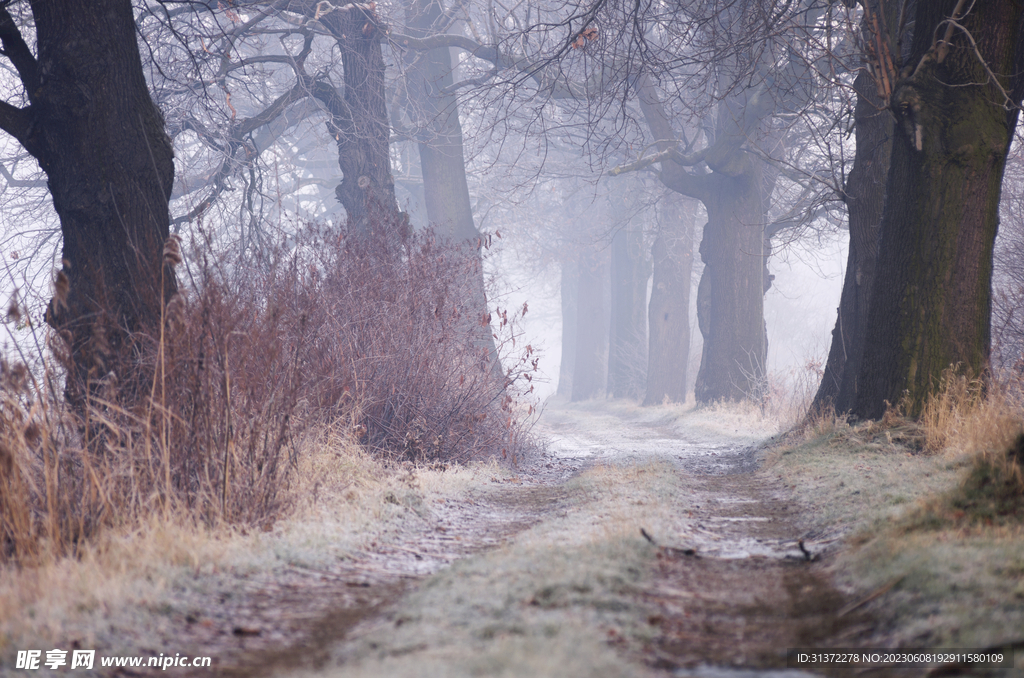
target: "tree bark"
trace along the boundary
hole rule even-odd
[[[880,233],[878,266],[868,313],[868,326],[854,413],[863,418],[879,418],[887,405],[902,402],[908,415],[918,416],[928,398],[939,386],[943,372],[954,365],[959,371],[979,375],[986,369],[989,353],[992,258],[1003,172],[1021,98],[1019,87],[1022,6],[1018,1],[1002,0],[971,4],[969,13],[956,21],[971,35],[946,23],[958,4],[955,0],[918,3],[911,57],[893,92],[892,105],[897,124]],[[950,44],[941,41],[949,26]]]
[[[643,246],[643,231],[635,226],[626,226],[613,237],[611,251],[610,280],[611,289],[608,376],[607,392],[612,397],[639,399],[645,391],[647,336],[647,283],[652,271]]]
[[[124,387],[130,379],[146,377],[123,362],[135,352],[137,332],[158,333],[162,304],[177,290],[172,268],[162,264],[162,251],[169,232],[168,204],[173,184],[173,151],[159,110],[151,98],[142,69],[130,0],[92,0],[86,3],[68,0],[32,1],[37,56],[32,55],[8,10],[0,9],[0,33],[6,57],[16,66],[31,105],[22,109],[0,102],[0,126],[17,138],[47,174],[50,193],[62,227],[64,264],[46,318],[68,340],[75,369],[67,388],[70,396],[84,381],[114,372]]]
[[[314,84],[313,93],[326,107],[331,116],[327,129],[337,142],[342,181],[336,188],[336,196],[347,212],[348,230],[359,240],[366,240],[374,227],[392,228],[402,224],[395,195],[389,150],[391,127],[387,116],[385,89],[385,65],[381,45],[385,32],[374,10],[353,3],[324,13],[320,19],[335,38],[343,61],[344,91],[340,96],[332,85],[319,80]]]
[[[643,405],[656,405],[664,402],[685,403],[691,333],[689,319],[695,218],[692,201],[670,196],[661,201],[661,227],[652,248],[653,284],[649,306],[649,357],[646,390]]]
[[[596,398],[602,395],[605,387],[608,348],[607,343],[608,332],[606,303],[608,268],[605,252],[596,252],[591,246],[580,255],[577,301],[577,339],[572,384],[573,384],[571,400],[575,402]]]
[[[836,325],[832,333],[832,340],[821,383],[811,407],[812,411],[822,411],[830,407],[837,413],[849,412],[854,405],[868,319],[870,293],[874,282],[878,249],[877,237],[885,199],[885,186],[892,146],[893,118],[885,109],[874,82],[866,71],[862,71],[853,84],[858,98],[855,113],[856,152],[854,163],[846,184],[844,199],[848,209],[849,237],[848,259]]]

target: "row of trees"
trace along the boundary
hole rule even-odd
[[[614,90],[626,113],[646,122],[644,141],[658,150],[612,170],[613,175],[660,163],[659,179],[670,189],[702,201],[709,215],[699,250],[705,267],[698,290],[698,320],[705,344],[695,392],[699,401],[758,396],[766,357],[762,296],[771,283],[765,267],[774,239],[795,223],[779,205],[779,185],[786,181],[833,190],[848,208],[851,243],[845,283],[827,369],[814,405],[879,418],[889,404],[901,402],[917,415],[949,366],[979,375],[989,364],[992,266],[1003,173],[1021,102],[1022,16],[1019,2],[969,3],[952,1],[931,3],[865,2],[858,8],[812,3],[693,3],[660,15],[656,4],[615,8],[604,2],[593,6],[597,15],[576,14],[579,21],[613,20],[616,9],[634,28],[619,44],[603,45],[606,60],[631,53],[644,55]],[[782,149],[802,148],[821,131],[820,123],[842,119],[845,92],[855,95],[856,154],[849,169],[820,148],[816,156],[839,172],[800,165]],[[803,194],[800,206],[806,215],[819,216],[834,207]],[[667,99],[674,99],[677,111],[666,113]],[[845,181],[817,181],[847,174]]]
[[[652,191],[651,182],[699,204],[708,221],[695,248],[694,207],[681,200],[662,200],[655,231],[610,222],[608,263],[592,253],[560,257],[576,278],[573,397],[631,391],[650,403],[685,398],[692,261],[703,262],[695,303],[703,347],[695,388],[698,402],[760,397],[768,358],[763,296],[772,283],[767,264],[773,247],[807,229],[832,227],[848,214],[851,248],[836,330],[816,404],[873,418],[904,397],[916,413],[950,364],[981,373],[989,359],[992,260],[1002,176],[1023,92],[1022,9],[1017,1],[863,2],[641,2],[475,4],[412,0],[400,6],[284,0],[221,4],[93,0],[88,11],[60,2],[0,2],[0,42],[17,81],[0,107],[0,126],[40,163],[62,229],[64,261],[47,319],[69,339],[82,380],[103,376],[129,351],[140,328],[154,327],[177,284],[162,255],[169,235],[187,224],[236,223],[228,239],[258,261],[264,234],[286,215],[329,215],[333,198],[343,207],[352,243],[366,237],[377,213],[399,233],[410,224],[397,196],[421,192],[428,219],[479,257],[484,240],[474,214],[466,161],[498,168],[512,155],[517,186],[568,158],[566,175],[608,170],[599,192]],[[601,334],[582,324],[596,318],[602,266],[610,266],[611,327]],[[491,343],[482,274],[472,294],[481,319],[480,345]],[[646,353],[649,365],[643,394],[625,366]],[[326,187],[327,133],[333,142],[340,183]],[[599,335],[610,336],[607,381],[598,378]],[[850,122],[857,137],[854,155],[843,137]],[[394,151],[406,141],[415,144],[417,158]],[[463,132],[467,120],[475,128],[469,147]]]

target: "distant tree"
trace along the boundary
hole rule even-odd
[[[596,3],[576,18],[616,28],[616,45],[601,44],[605,56],[599,70],[622,76],[613,90],[619,101],[636,101],[644,122],[643,148],[658,150],[612,169],[611,174],[642,170],[657,162],[662,183],[672,190],[703,202],[708,216],[698,251],[704,268],[697,290],[697,319],[704,341],[695,390],[698,403],[765,396],[768,348],[763,307],[772,278],[767,266],[775,238],[784,230],[793,232],[829,213],[827,194],[835,192],[833,158],[807,149],[832,134],[835,119],[826,112],[842,101],[835,96],[837,76],[822,68],[822,54],[844,49],[845,30],[837,30],[835,18],[846,11],[814,2],[778,3],[767,1],[744,3],[720,2],[688,3],[671,10],[659,5]],[[627,105],[621,115],[635,115]],[[685,374],[672,376],[685,384]]]
[[[169,233],[168,205],[174,180],[173,154],[160,111],[153,102],[144,76],[130,0],[58,0],[15,2],[0,2],[0,39],[3,56],[17,72],[23,91],[0,103],[0,128],[16,139],[38,162],[45,173],[63,236],[63,264],[46,318],[67,338],[76,367],[71,381],[102,377],[113,371],[121,381],[130,377],[120,363],[132,347],[134,333],[157,328],[162,305],[177,288],[172,269],[163,264],[162,250]],[[34,49],[27,44],[25,35],[36,42]]]
[[[325,105],[331,116],[328,128],[338,145],[338,158],[343,177],[335,192],[346,211],[350,232],[365,238],[373,223],[397,222],[400,217],[395,194],[390,155],[390,140],[391,128],[386,104],[385,81],[385,63],[381,43],[385,36],[385,27],[375,11],[375,3],[353,3],[321,10],[327,3],[313,3],[300,1],[290,3],[290,9],[315,17],[327,28],[334,39],[342,58],[345,85],[342,93],[322,79],[316,80],[312,87],[312,94]]]
[[[657,405],[666,401],[680,403],[686,401],[688,368],[691,339],[690,319],[691,279],[694,251],[695,203],[680,196],[665,196],[661,203],[659,213],[660,224],[652,248],[653,283],[649,305],[649,357],[644,405]]]
[[[647,291],[652,269],[649,251],[641,225],[621,216],[624,223],[618,226],[611,243],[609,268],[610,290],[610,324],[607,394],[611,397],[639,400],[643,397],[647,378],[648,322]]]
[[[646,120],[664,155],[660,177],[667,187],[683,195],[702,201],[707,209],[708,221],[699,250],[705,268],[697,291],[698,325],[704,338],[701,364],[696,383],[696,400],[701,403],[759,397],[765,375],[767,359],[767,340],[763,309],[763,296],[771,282],[766,268],[770,247],[765,235],[768,204],[773,182],[762,159],[749,151],[748,141],[759,136],[762,120],[772,111],[773,102],[762,90],[733,96],[720,104],[716,118],[714,142],[688,156],[678,152],[676,136],[660,101],[649,86],[640,91],[640,105]],[[688,171],[684,168],[705,165],[709,171]],[[676,377],[685,381],[685,374]]]
[[[296,0],[239,3],[191,4],[164,12],[153,10],[146,15],[147,39],[153,43],[152,68],[161,102],[168,110],[175,141],[201,159],[181,190],[193,194],[190,208],[174,219],[176,225],[202,217],[218,202],[241,203],[242,223],[230,224],[243,232],[244,246],[259,252],[264,225],[261,205],[281,202],[282,172],[296,194],[316,180],[306,168],[323,159],[323,149],[336,146],[335,165],[342,175],[332,194],[345,210],[350,234],[365,237],[372,210],[379,221],[399,220],[391,164],[383,42],[386,28],[373,3],[334,4]],[[326,131],[317,133],[319,144],[309,145],[298,126],[308,120]],[[230,197],[240,183],[244,190],[239,197]],[[338,174],[319,166],[320,174]],[[272,174],[277,180],[270,186],[265,185]]]
[[[442,38],[451,27],[460,8],[454,3],[447,8],[441,0],[408,0],[406,7],[405,35],[397,36],[398,45],[418,45],[416,49],[409,49],[398,85],[403,90],[404,110],[408,117],[412,135],[416,140],[423,183],[423,192],[428,220],[444,238],[463,247],[468,255],[474,257],[481,273],[474,282],[472,304],[483,319],[489,313],[483,274],[484,238],[475,222],[466,172],[466,157],[460,111],[455,88],[455,67],[449,47],[444,45],[430,47],[432,39]],[[477,342],[479,349],[488,351],[492,368],[500,373],[501,369],[490,326],[481,321]]]

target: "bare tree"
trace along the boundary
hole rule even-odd
[[[666,401],[681,403],[686,400],[691,333],[689,318],[691,279],[694,251],[695,203],[680,196],[667,196],[661,201],[659,213],[660,225],[651,251],[653,262],[653,284],[649,307],[649,358],[644,405],[656,405]]]

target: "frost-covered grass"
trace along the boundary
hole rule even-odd
[[[159,640],[169,633],[168,611],[188,609],[201,616],[219,594],[236,595],[250,578],[272,577],[274,572],[291,565],[318,567],[338,562],[339,556],[367,547],[373,541],[386,542],[403,522],[420,520],[407,507],[459,496],[470,486],[509,472],[491,463],[452,467],[443,471],[424,467],[388,468],[365,453],[344,436],[328,431],[308,443],[288,492],[292,513],[276,523],[272,531],[242,531],[226,526],[215,528],[183,527],[179,521],[153,519],[148,525],[128,533],[111,531],[82,551],[79,558],[63,557],[30,568],[0,567],[0,673],[12,666],[16,649],[70,648],[72,643],[107,653],[137,654],[140,647],[162,647]]]
[[[961,384],[950,384],[929,407],[921,421],[912,423],[893,414],[881,422],[852,425],[830,418],[813,422],[800,434],[790,434],[787,443],[768,451],[763,472],[784,483],[804,509],[806,532],[819,539],[846,534],[846,546],[832,563],[839,581],[854,592],[866,594],[892,584],[892,589],[869,604],[884,625],[877,629],[876,645],[916,647],[983,647],[1024,640],[1024,489],[1020,483],[1020,468],[1005,452],[1021,429],[1021,411],[997,392],[984,397]]]

